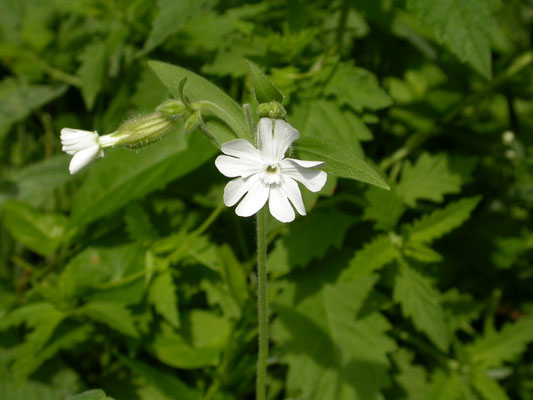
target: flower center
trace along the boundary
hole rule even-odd
[[[277,184],[281,182],[281,171],[278,164],[267,164],[264,169],[262,179],[265,184]]]

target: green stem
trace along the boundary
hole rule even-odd
[[[257,213],[257,255],[258,277],[258,311],[259,333],[259,345],[257,369],[257,373],[256,400],[266,400],[266,378],[268,350],[268,310],[267,287],[267,268],[266,249],[267,245],[266,236],[266,232],[267,210],[264,208]]]

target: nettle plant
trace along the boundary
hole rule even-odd
[[[255,107],[247,103],[240,106],[223,91],[200,76],[178,66],[152,60],[149,65],[162,82],[175,97],[162,103],[152,113],[126,121],[115,132],[101,136],[96,132],[67,128],[61,129],[62,150],[73,156],[69,166],[70,174],[75,174],[97,159],[104,156],[104,149],[119,146],[138,149],[152,143],[179,129],[187,135],[198,129],[224,154],[217,157],[215,161],[216,168],[226,177],[233,178],[224,188],[223,201],[228,208],[237,205],[234,212],[241,217],[256,216],[257,262],[257,291],[258,335],[259,340],[256,383],[256,400],[267,400],[268,322],[269,318],[267,288],[267,240],[268,210],[273,217],[284,224],[295,220],[295,210],[302,216],[306,216],[306,210],[298,182],[313,193],[319,192],[326,183],[328,173],[340,177],[352,179],[371,184],[382,189],[390,190],[384,179],[359,154],[342,144],[329,139],[310,136],[300,137],[300,132],[287,121],[287,114],[282,104],[284,96],[254,63],[248,63]]]

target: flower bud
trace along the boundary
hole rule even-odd
[[[185,104],[179,100],[171,99],[166,101],[157,107],[155,110],[171,118],[176,119],[180,118],[186,115],[187,111]]]
[[[198,109],[197,111],[195,111],[189,116],[184,125],[184,129],[185,133],[189,133],[193,131],[198,128],[198,127],[202,122],[202,118],[201,113]]]
[[[287,114],[286,111],[281,103],[275,101],[271,101],[273,102],[259,104],[258,109],[257,107],[257,112],[260,118],[266,117],[272,119],[285,119]]]
[[[126,121],[112,134],[107,136],[116,139],[115,145],[122,145],[131,148],[136,148],[144,146],[153,142],[172,132],[175,127],[177,122],[175,118],[171,117],[166,114],[156,111],[156,112]]]

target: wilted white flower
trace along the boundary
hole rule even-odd
[[[88,131],[68,128],[63,128],[60,135],[62,146],[62,150],[73,156],[69,166],[69,170],[71,174],[75,174],[96,159],[104,156],[103,148],[114,146],[119,140],[119,137],[114,137],[110,135],[99,136],[97,132]]]
[[[294,220],[295,214],[293,207],[302,215],[307,215],[297,181],[313,192],[319,192],[325,184],[328,176],[323,170],[309,169],[325,164],[319,161],[303,161],[285,157],[285,153],[293,142],[299,138],[299,132],[283,120],[272,120],[268,118],[261,118],[258,127],[258,150],[249,142],[243,139],[238,139],[225,143],[221,147],[222,152],[227,154],[218,156],[215,163],[220,172],[228,177],[237,177],[227,184],[224,191],[224,204],[229,207],[234,205],[242,198],[235,211],[237,215],[245,217],[253,215],[261,209],[268,200],[270,213],[281,222],[290,222]]]

